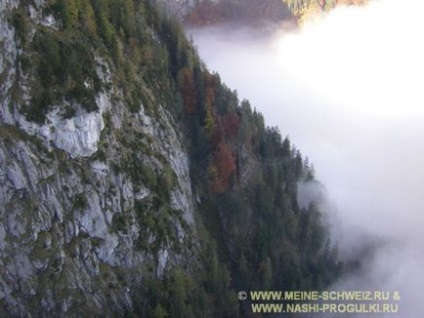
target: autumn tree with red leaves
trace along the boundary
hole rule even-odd
[[[231,178],[234,174],[236,170],[236,166],[235,159],[230,148],[226,143],[222,142],[216,148],[213,154],[213,161],[210,165],[208,170],[211,178],[211,188],[214,193],[221,193],[227,189],[230,183]]]

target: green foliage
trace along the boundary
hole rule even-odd
[[[152,318],[165,318],[169,317],[169,315],[165,308],[159,304],[153,309],[152,314]]]
[[[92,0],[91,3],[94,11],[96,22],[98,32],[105,44],[108,49],[113,50],[114,43],[116,43],[116,31],[109,18],[110,14],[110,9],[109,5],[110,1]],[[114,55],[115,58],[116,51]],[[114,61],[117,62],[119,61]]]
[[[184,222],[179,211],[173,209],[166,203],[155,198],[153,201],[148,203],[144,202],[135,202],[135,211],[138,224],[141,230],[137,241],[137,247],[142,250],[157,252],[162,248],[169,245],[177,251],[180,249],[180,243],[178,237],[178,224],[184,224]]]
[[[163,170],[161,174],[159,176],[157,180],[157,187],[156,187],[158,195],[164,200],[169,200],[170,193],[172,189],[176,184],[177,182],[177,178],[174,171],[172,169],[169,165],[165,165]]]
[[[66,28],[72,24],[73,16],[76,13],[71,9],[73,9],[72,4],[75,2],[71,1],[62,0],[58,0],[53,4],[51,8],[61,19],[63,27]]]
[[[140,171],[141,173],[141,178],[147,186],[148,188],[155,189],[157,184],[157,176],[155,172],[151,166],[147,164],[143,164]]]
[[[270,289],[272,282],[272,278],[273,270],[270,258],[269,257],[269,256],[264,259],[264,260],[260,262],[259,267],[259,276],[262,282],[263,288],[265,290],[270,290]]]
[[[218,291],[208,292],[204,284],[208,282],[208,278],[204,276],[204,272],[200,272],[194,268],[188,272],[179,267],[175,267],[172,271],[160,279],[148,279],[140,289],[139,293],[145,297],[134,297],[135,303],[135,312],[141,317],[167,317],[172,318],[205,317],[228,318],[235,318],[239,317],[237,300],[234,292],[229,293],[226,289],[223,294],[218,294]],[[228,276],[222,277],[224,286],[228,285]],[[222,299],[222,303],[218,303],[217,297]]]
[[[15,29],[16,35],[23,45],[25,45],[27,41],[28,35],[28,18],[23,7],[18,7],[13,11],[12,16],[12,23]]]
[[[173,310],[172,316],[176,318],[193,318],[195,317],[193,313],[192,306],[188,301],[189,295],[193,288],[193,283],[180,269],[176,269],[171,277],[170,294],[170,305]]]
[[[100,90],[100,82],[96,72],[96,65],[93,54],[90,51],[89,44],[84,38],[78,39],[66,36],[62,36],[49,30],[40,30],[35,34],[31,45],[35,55],[32,59],[32,64],[36,76],[36,80],[32,86],[32,98],[31,105],[28,105],[25,110],[27,118],[32,121],[39,122],[43,122],[45,114],[49,111],[50,107],[60,103],[64,100],[81,104],[88,111],[92,111],[98,109],[95,100],[95,94]]]
[[[84,193],[80,193],[80,194],[75,195],[73,199],[73,208],[78,210],[82,210],[88,207],[88,202],[86,197]]]
[[[128,228],[127,218],[124,214],[120,213],[118,214],[114,214],[112,221],[112,225],[115,230],[120,231],[124,233],[126,233]]]

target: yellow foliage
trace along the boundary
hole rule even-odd
[[[366,4],[369,0],[283,0],[288,6],[292,12],[294,16],[298,19],[300,25],[325,11],[328,11],[339,5],[362,5]]]
[[[367,3],[369,1],[367,0],[336,0],[336,5],[362,5]]]
[[[206,110],[205,127],[205,130],[208,136],[211,137],[215,124],[214,119],[212,113],[212,108],[210,103],[208,102],[207,101],[205,106]]]
[[[84,5],[82,15],[82,20],[84,21],[84,25],[90,35],[94,37],[97,36],[97,29],[96,24],[94,11],[90,3],[87,1]]]
[[[207,170],[207,174],[210,180],[212,180],[212,182],[218,178],[219,176],[219,172],[216,166],[211,162],[208,167]]]
[[[319,5],[315,2],[303,7],[295,13],[296,17],[297,17],[300,24],[302,24],[305,22],[322,13],[323,11]]]

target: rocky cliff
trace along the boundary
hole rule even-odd
[[[88,111],[75,100],[65,98],[50,106],[42,123],[29,121],[22,110],[25,104],[31,104],[33,73],[23,71],[19,59],[24,54],[30,55],[34,52],[23,52],[24,47],[11,20],[19,13],[25,14],[28,42],[39,29],[57,33],[61,23],[51,14],[46,14],[46,2],[38,1],[22,5],[22,1],[1,2],[0,21],[0,71],[1,77],[0,120],[0,314],[25,317],[56,316],[60,313],[83,315],[89,310],[107,315],[113,312],[123,312],[132,306],[130,290],[142,281],[144,267],[154,267],[157,276],[161,276],[167,266],[181,262],[189,262],[190,252],[183,243],[192,238],[189,234],[193,224],[194,201],[190,178],[188,157],[173,117],[152,95],[154,114],[139,100],[139,111],[131,112],[125,104],[122,91],[112,83],[113,67],[96,52],[86,52],[95,56],[95,71],[103,87],[95,95],[96,111]],[[167,222],[162,234],[157,232],[156,222]],[[64,116],[65,107],[73,110],[72,116]],[[138,168],[143,174],[132,173]],[[74,80],[89,81],[89,77]]]

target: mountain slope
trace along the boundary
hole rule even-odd
[[[291,16],[287,7],[283,1],[279,0],[246,0],[242,1],[234,0],[207,0],[195,1],[191,0],[175,1],[169,1],[159,0],[159,3],[165,7],[167,11],[178,17],[190,26],[202,26],[220,23],[237,22],[241,23],[252,24],[276,22],[280,22],[284,19],[289,19]]]
[[[291,15],[286,5],[280,0],[247,0],[243,1],[231,0],[224,0],[220,1],[200,1],[191,8],[184,17],[184,22],[192,26],[201,26],[227,22],[241,22],[246,24],[271,23],[280,22],[285,19],[290,19]]]
[[[124,314],[143,317],[233,317],[248,315],[235,299],[235,289],[264,288],[322,288],[338,275],[340,268],[320,217],[319,201],[299,207],[298,182],[313,182],[313,171],[287,138],[283,141],[277,129],[266,128],[263,117],[245,101],[239,102],[236,94],[221,83],[219,75],[210,73],[200,60],[177,21],[155,7],[152,1],[131,0],[83,1],[79,0],[19,1],[15,0],[0,5],[0,121],[0,316],[119,316]]]

